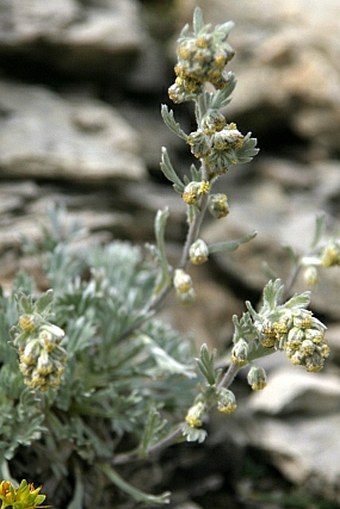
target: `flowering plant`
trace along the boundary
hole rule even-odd
[[[26,461],[38,466],[34,474],[46,487],[54,505],[71,509],[100,506],[112,507],[111,492],[107,487],[107,480],[139,503],[158,505],[169,502],[169,492],[151,496],[123,479],[120,469],[130,475],[129,464],[146,458],[169,445],[185,440],[202,442],[207,435],[206,424],[211,408],[228,415],[237,409],[237,400],[230,387],[238,371],[245,366],[248,370],[247,378],[252,390],[262,390],[266,384],[266,372],[256,361],[282,349],[293,364],[303,365],[308,371],[320,371],[329,354],[324,325],[308,310],[310,291],[292,295],[292,286],[299,271],[306,270],[306,280],[315,282],[317,269],[340,264],[340,245],[339,240],[323,241],[321,221],[317,221],[316,235],[310,252],[295,258],[291,281],[286,285],[274,278],[264,287],[261,306],[255,310],[249,301],[242,316],[233,318],[234,330],[232,351],[224,369],[217,360],[217,353],[203,344],[198,354],[191,343],[155,317],[172,289],[182,304],[195,301],[195,282],[190,273],[190,266],[206,263],[214,252],[232,252],[255,236],[256,231],[236,240],[225,239],[210,245],[200,236],[203,219],[208,213],[215,220],[224,220],[229,214],[228,195],[214,191],[215,182],[224,177],[233,166],[249,162],[258,152],[252,133],[242,134],[235,123],[226,121],[223,111],[235,86],[235,76],[225,68],[235,53],[226,40],[233,25],[229,22],[212,28],[204,23],[201,10],[195,9],[192,31],[187,25],[179,36],[175,83],[169,87],[169,97],[175,103],[193,103],[197,129],[185,134],[169,107],[163,104],[161,112],[165,125],[188,145],[195,162],[183,178],[175,169],[166,148],[162,148],[161,169],[183,201],[187,219],[187,233],[179,263],[171,265],[167,255],[165,235],[169,212],[168,208],[158,211],[155,220],[155,245],[143,249],[119,240],[103,247],[88,244],[86,250],[74,249],[84,232],[75,226],[67,227],[63,209],[50,210],[51,225],[41,245],[30,246],[41,259],[49,289],[41,294],[32,277],[21,273],[15,278],[11,295],[1,293],[0,396],[1,433],[0,462],[3,477],[8,477],[9,468],[24,477],[30,473]],[[18,488],[13,488],[9,481],[2,481],[0,489],[1,507],[37,507],[44,499],[39,490],[23,481]]]

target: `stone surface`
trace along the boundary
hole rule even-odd
[[[1,81],[0,86],[0,108],[5,112],[0,120],[0,167],[2,175],[27,177],[72,179],[84,181],[109,180],[114,178],[133,179],[141,179],[145,174],[145,167],[141,158],[136,155],[138,148],[138,138],[132,127],[113,109],[95,100],[84,98],[64,98],[43,87],[25,85]]]
[[[257,416],[253,421],[249,419],[246,425],[249,442],[252,446],[265,451],[275,466],[293,483],[303,485],[311,493],[326,497],[336,503],[340,503],[340,497],[338,481],[340,474],[339,459],[340,449],[340,414],[324,415],[308,419],[295,417],[284,421]]]
[[[42,65],[47,61],[48,67],[72,75],[84,75],[104,74],[118,77],[122,70],[129,70],[132,56],[138,53],[140,44],[143,39],[138,4],[132,0],[108,0],[81,2],[74,0],[63,0],[56,2],[52,0],[32,0],[26,3],[19,0],[6,0],[1,3],[0,20],[0,52],[6,59],[21,58],[23,65],[35,64]]]
[[[319,373],[312,374],[305,372],[302,368],[294,367],[280,369],[271,374],[268,379],[268,383],[265,390],[254,393],[250,399],[250,407],[253,411],[270,415],[281,415],[294,413],[305,414],[321,414],[340,410],[340,378],[335,375]]]

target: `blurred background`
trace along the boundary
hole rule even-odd
[[[255,305],[268,276],[263,264],[283,280],[290,272],[284,245],[292,245],[297,251],[308,248],[317,214],[324,211],[328,228],[339,231],[340,207],[340,0],[288,0],[284,2],[241,0],[0,0],[0,282],[7,289],[19,267],[38,272],[35,260],[21,252],[21,236],[38,240],[48,207],[55,203],[66,205],[70,217],[79,219],[100,244],[118,238],[140,243],[153,240],[153,219],[157,210],[169,204],[171,212],[167,235],[170,253],[176,260],[186,232],[184,205],[159,170],[161,146],[165,144],[179,173],[186,172],[191,162],[186,146],[164,126],[160,117],[160,103],[171,105],[166,93],[174,78],[176,39],[184,23],[191,21],[194,6],[201,5],[205,20],[214,25],[231,19],[236,23],[229,39],[237,54],[228,67],[236,73],[238,84],[225,114],[244,133],[251,130],[261,150],[253,163],[235,168],[219,181],[219,189],[228,195],[231,211],[226,221],[205,223],[202,236],[208,241],[236,238],[257,229],[259,236],[232,256],[215,256],[207,268],[192,271],[199,300],[193,307],[180,308],[170,300],[162,316],[196,339],[198,345],[205,342],[223,352],[231,342],[231,316],[244,310],[243,299],[250,299]],[[204,447],[185,447],[165,453],[166,477],[163,484],[174,489],[173,507],[185,509],[244,507],[249,508],[339,508],[340,448],[340,276],[338,268],[325,272],[312,298],[313,311],[329,325],[328,337],[333,353],[324,373],[311,375],[289,367],[281,356],[264,360],[270,376],[267,391],[255,396],[248,394],[241,376],[238,383],[242,405],[238,417],[212,419],[210,439]],[[188,133],[194,122],[189,105],[176,106],[176,116]],[[302,280],[297,282],[296,291],[306,287]]]

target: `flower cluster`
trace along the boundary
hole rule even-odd
[[[236,398],[233,392],[229,388],[214,386],[208,386],[204,392],[199,396],[197,401],[189,409],[186,415],[185,420],[188,426],[192,428],[200,428],[203,424],[204,417],[209,408],[213,407],[219,412],[223,414],[232,414],[237,408]]]
[[[0,484],[0,491],[1,509],[11,508],[20,509],[35,509],[40,506],[45,500],[46,496],[40,493],[42,487],[35,488],[33,484],[29,483],[25,480],[22,480],[19,487],[15,488],[10,481],[2,481]]]
[[[250,159],[244,158],[244,150],[252,149],[251,156],[255,155],[258,151],[254,148],[256,143],[251,139],[249,133],[246,137],[239,131],[235,123],[224,124],[220,121],[214,125],[211,121],[209,129],[199,128],[188,135],[187,140],[193,155],[205,163],[208,173],[209,181],[218,176],[225,174],[230,166],[242,162],[246,162]]]
[[[65,366],[67,355],[65,350],[60,344],[64,336],[64,331],[58,327],[46,321],[37,314],[24,314],[19,317],[18,327],[14,329],[14,338],[13,343],[17,347],[19,355],[19,367],[24,379],[25,384],[34,389],[39,389],[44,391],[50,388],[54,388],[60,385]]]
[[[316,372],[322,369],[329,355],[330,351],[325,335],[326,328],[324,324],[316,318],[310,310],[306,309],[309,303],[309,291],[294,296],[285,303],[280,303],[283,291],[283,287],[277,279],[268,283],[265,288],[262,307],[257,313],[248,303],[248,310],[239,321],[235,316],[234,322],[235,326],[234,344],[231,358],[232,362],[238,366],[242,366],[261,356],[280,350],[285,352],[290,361],[295,365],[300,365],[310,372]],[[266,383],[262,372],[254,371],[249,372],[248,380],[253,389],[258,390]],[[263,378],[263,382],[257,378]]]
[[[314,372],[320,371],[329,355],[330,351],[329,347],[325,338],[326,327],[318,319],[314,317],[311,311],[302,308],[298,313],[287,313],[280,321],[271,323],[264,323],[260,330],[259,340],[261,345],[265,348],[271,348],[283,350],[292,363],[296,365],[301,365],[305,367],[307,371]]]
[[[325,339],[325,326],[307,310],[302,310],[300,315],[292,317],[289,324],[289,328],[286,334],[282,336],[281,342],[283,351],[285,352],[292,363],[296,365],[301,365],[305,367],[308,372],[318,372],[323,368],[325,361],[328,357],[330,352],[330,348]]]
[[[176,81],[169,89],[169,96],[173,102],[180,103],[189,99],[195,94],[199,94],[202,90],[205,83],[209,81],[217,90],[225,87],[228,83],[228,76],[223,72],[227,64],[234,55],[234,51],[227,42],[228,36],[233,26],[232,22],[225,23],[217,27],[211,33],[209,25],[205,25],[201,22],[194,25],[194,32],[190,34],[188,25],[184,27],[179,38],[177,51],[178,61],[175,67]]]

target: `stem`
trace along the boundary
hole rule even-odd
[[[205,213],[207,207],[208,199],[208,194],[202,195],[200,211],[195,217],[194,220],[190,224],[187,235],[179,265],[179,268],[185,268],[188,260],[190,247],[193,242],[197,239],[202,223]]]
[[[147,454],[150,455],[155,453],[171,445],[175,444],[182,435],[182,424],[180,424],[166,436],[156,443],[147,449]],[[146,458],[141,457],[138,450],[134,450],[129,452],[116,455],[113,459],[112,464],[117,465],[125,464],[134,461],[143,460]]]
[[[239,371],[240,367],[233,363],[231,363],[228,368],[228,369],[220,381],[218,385],[219,388],[223,387],[228,388],[232,383],[235,377]]]
[[[200,205],[200,210],[198,214],[193,219],[192,223],[190,223],[185,243],[183,249],[181,259],[179,264],[179,268],[185,268],[189,255],[190,246],[197,238],[204,218],[208,203],[209,194],[203,194]],[[208,180],[208,176],[206,167],[203,161],[201,159],[202,175],[202,180]]]
[[[295,283],[297,279],[302,267],[300,263],[295,266],[287,280],[282,298],[283,302],[287,300],[290,296]]]

